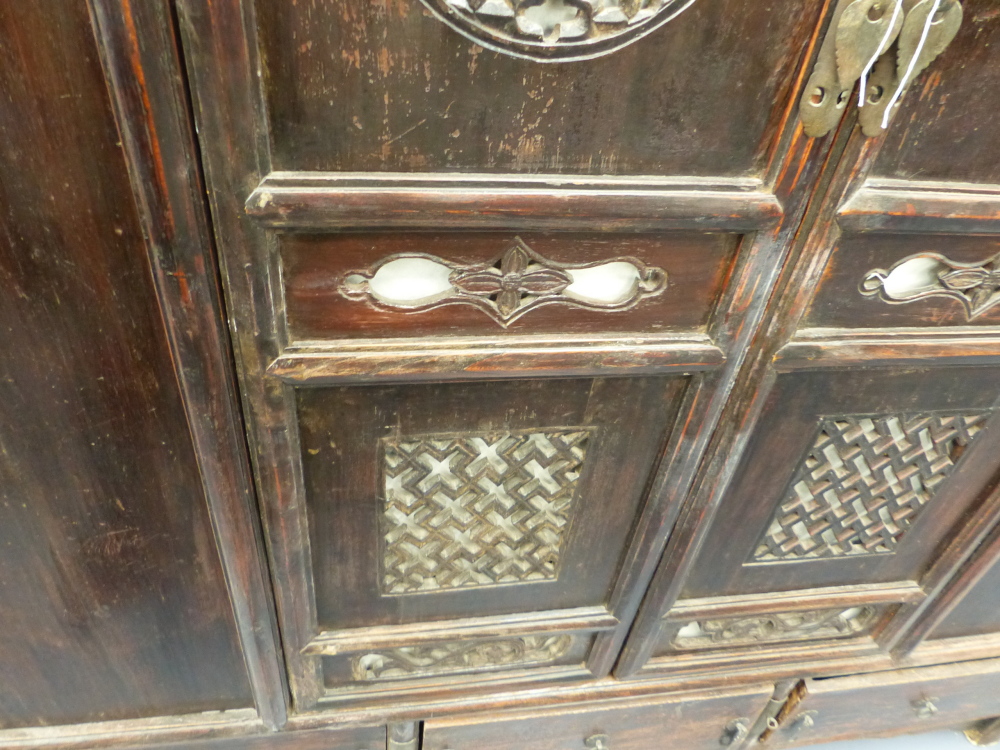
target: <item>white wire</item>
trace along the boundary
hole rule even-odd
[[[887,129],[888,123],[892,108],[900,98],[925,44],[936,13],[941,4],[941,0],[934,0],[933,5],[927,17],[922,33],[921,37],[905,73],[901,79],[895,92],[886,107],[882,122],[882,128]]]
[[[874,54],[865,66],[860,76],[859,107],[865,106],[865,98],[867,83],[867,77],[869,72],[888,45],[890,37],[895,26],[896,20],[901,9],[903,0],[895,0],[893,13],[888,27]]]

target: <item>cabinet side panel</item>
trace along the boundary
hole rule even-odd
[[[0,230],[0,343],[6,355],[0,362],[0,567],[4,572],[0,585],[0,674],[6,675],[0,719],[7,727],[115,719],[250,706],[251,700],[186,421],[159,316],[140,231],[86,6],[47,1],[4,5],[0,12],[0,86],[7,102],[0,116],[0,203],[4,208]]]

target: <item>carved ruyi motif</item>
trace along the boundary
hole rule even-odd
[[[383,440],[383,479],[384,483],[382,591],[386,594],[400,594],[555,579],[591,432],[577,428],[520,434],[507,433],[440,437],[407,437]]]
[[[663,25],[692,4],[695,0],[421,0],[435,15],[456,30],[480,45],[509,55],[542,61],[566,61],[588,59],[612,52],[642,37]]]
[[[969,321],[1000,304],[1000,254],[979,263],[958,263],[936,253],[926,253],[908,257],[898,262],[890,270],[876,269],[868,272],[860,284],[860,292],[866,296],[878,296],[882,301],[892,304],[903,304],[930,297],[948,297],[959,300],[963,304]]]
[[[875,606],[844,608],[833,608],[753,616],[698,620],[688,623],[677,632],[672,641],[673,648],[683,650],[746,645],[771,642],[840,638],[858,635],[869,629],[879,611]]]
[[[794,560],[892,552],[955,466],[963,449],[969,445],[989,415],[980,413],[949,415],[888,415],[875,417],[847,416],[824,419],[812,448],[795,472],[790,488],[753,556],[753,562]]]
[[[369,270],[347,273],[340,286],[340,292],[349,299],[370,301],[384,307],[416,311],[457,304],[473,306],[483,311],[505,326],[534,308],[553,303],[609,311],[628,309],[643,299],[663,292],[667,284],[666,272],[629,257],[584,264],[564,264],[551,261],[537,254],[517,237],[502,255],[488,264],[462,266],[428,254],[399,254],[383,259]]]
[[[569,635],[539,635],[497,640],[454,641],[423,646],[404,647],[369,653],[356,657],[351,665],[355,680],[390,680],[433,676],[466,672],[480,672],[548,664],[562,658],[569,650],[574,638]]]

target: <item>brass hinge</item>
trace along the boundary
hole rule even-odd
[[[823,137],[836,126],[853,99],[857,98],[859,122],[865,135],[871,137],[882,134],[911,82],[944,51],[956,36],[963,20],[963,10],[960,0],[838,0],[826,35],[800,102],[800,116],[807,136]],[[861,85],[857,94],[854,89],[860,79]]]
[[[775,693],[754,728],[753,733],[756,737],[756,744],[763,744],[770,738],[772,734],[785,724],[808,694],[807,686],[804,680],[799,680],[789,687],[787,682],[776,685]]]

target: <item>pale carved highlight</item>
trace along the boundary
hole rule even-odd
[[[352,668],[354,679],[361,681],[392,680],[470,672],[481,672],[522,667],[541,666],[555,662],[568,652],[574,640],[571,635],[540,635],[496,640],[453,641],[423,646],[402,647],[363,654],[354,658]]]
[[[421,311],[448,305],[472,306],[486,313],[502,326],[506,326],[532,310],[544,305],[557,304],[610,312],[629,309],[644,299],[661,294],[667,288],[667,274],[663,269],[649,266],[634,258],[620,257],[590,263],[568,264],[551,261],[537,253],[516,237],[498,258],[485,264],[459,264],[425,253],[397,254],[383,259],[369,269],[349,272],[340,282],[339,292],[349,299],[369,302],[384,308],[405,311]],[[383,277],[392,277],[387,283]]]
[[[692,4],[695,0],[420,0],[436,16],[464,36],[485,47],[508,55],[544,62],[568,61],[589,59],[613,52],[647,35],[672,19]]]

